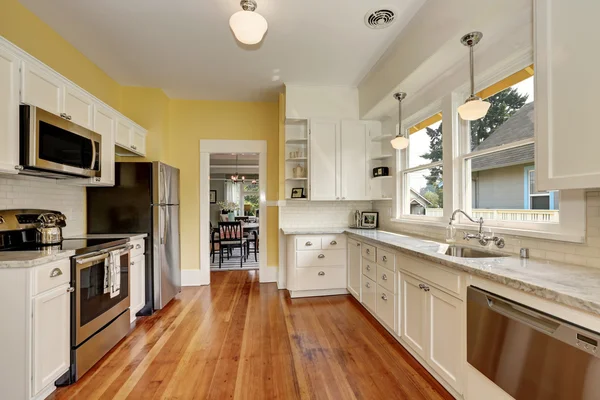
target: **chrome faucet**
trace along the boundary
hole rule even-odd
[[[449,225],[452,225],[456,218],[456,214],[460,213],[462,214],[473,223],[479,224],[479,229],[477,234],[471,234],[465,231],[464,234],[463,239],[467,241],[471,239],[477,239],[479,243],[483,246],[487,246],[492,240],[498,248],[502,248],[505,246],[505,242],[503,238],[496,236],[486,236],[483,232],[483,225],[484,221],[482,217],[476,220],[460,209],[456,209],[451,215]]]

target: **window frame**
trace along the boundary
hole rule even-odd
[[[396,150],[397,160],[396,170],[397,172],[397,186],[399,189],[395,200],[396,208],[396,218],[391,219],[394,221],[409,222],[421,222],[426,221],[432,223],[442,223],[445,218],[445,211],[446,203],[444,198],[444,207],[441,208],[443,216],[439,217],[435,217],[423,215],[410,214],[410,188],[408,175],[412,173],[438,167],[442,167],[442,181],[445,182],[444,177],[444,155],[440,161],[409,167],[410,155],[410,143],[407,148],[402,150]],[[409,130],[414,126],[428,119],[437,114],[442,114],[441,124],[444,121],[441,101],[437,101],[417,112],[403,120],[401,126],[404,133],[409,135]],[[443,149],[446,145],[445,134],[445,129],[442,127],[442,137]],[[400,129],[397,123],[397,129]]]

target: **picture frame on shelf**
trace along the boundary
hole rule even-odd
[[[217,190],[210,190],[210,204],[216,204],[217,202]]]
[[[378,212],[362,212],[361,215],[361,227],[364,228],[377,228],[378,226]]]
[[[292,188],[291,194],[291,198],[294,199],[300,199],[305,198],[304,189],[303,187],[298,187],[300,188]]]

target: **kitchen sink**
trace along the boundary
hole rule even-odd
[[[450,246],[444,254],[451,256],[463,258],[487,258],[508,257],[508,255],[476,249],[470,247],[456,246]]]

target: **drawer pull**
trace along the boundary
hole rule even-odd
[[[388,279],[386,274],[383,274],[382,276],[382,280],[387,281],[387,279]]]
[[[324,276],[325,274],[325,272],[323,271],[319,271],[318,274],[320,276]]]
[[[387,262],[387,256],[383,256],[382,259],[383,262]]]
[[[73,287],[69,287],[68,289],[67,287],[67,292],[69,293],[73,293],[75,290],[75,288]]]
[[[430,290],[431,289],[427,286],[426,286],[423,288],[425,292],[429,292]]]
[[[356,246],[360,246],[361,244],[362,243],[357,243]]]
[[[313,243],[309,241],[305,243],[305,246],[309,247],[313,245]]]
[[[324,254],[320,254],[319,253],[318,258],[321,259],[325,258],[325,255]]]
[[[367,271],[371,271],[371,266],[369,265],[367,265],[366,268]]]
[[[337,241],[334,240],[330,242],[330,245],[337,245]]]
[[[135,249],[141,249],[141,245],[139,244],[138,243],[135,247]]]
[[[422,289],[426,288],[425,287],[425,285],[423,284],[419,284],[419,288]]]
[[[371,286],[369,282],[368,283],[367,281],[365,286],[368,288],[372,287]]]
[[[366,250],[366,254],[370,255],[368,254],[370,254],[370,250],[368,247]]]
[[[385,301],[389,300],[388,299],[386,294],[384,294],[386,293],[382,294],[381,299]]]
[[[134,260],[133,262],[132,260],[130,263],[131,266],[134,266],[135,264]]]
[[[60,268],[55,268],[51,271],[50,276],[50,278],[58,277],[59,276],[64,274]]]

